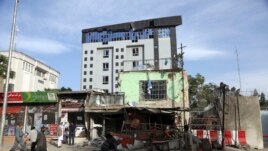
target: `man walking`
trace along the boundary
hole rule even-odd
[[[22,123],[18,123],[20,124],[17,124],[15,131],[15,140],[13,145],[11,149],[10,150],[10,151],[14,151],[18,148],[22,149],[24,147],[23,134],[22,130],[23,126]]]
[[[60,148],[61,148],[63,137],[63,130],[64,132],[62,124],[59,125],[57,127],[58,140],[57,147]]]
[[[69,145],[74,145],[74,141],[75,133],[76,126],[71,122],[69,126]]]
[[[38,133],[36,141],[37,144],[35,145],[37,145],[36,150],[37,151],[47,151],[47,147],[46,138],[44,133],[46,129],[45,127],[42,127],[40,132]]]
[[[36,144],[37,142],[36,143],[37,135],[37,131],[33,125],[31,128],[31,130],[28,136],[28,140],[29,138],[31,142],[31,151],[35,151]]]

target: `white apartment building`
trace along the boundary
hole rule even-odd
[[[176,26],[182,25],[181,16],[173,16],[169,17],[152,19],[124,23],[120,24],[91,28],[82,30],[82,48],[81,85],[81,90],[92,89],[96,88],[105,90],[108,92],[117,92],[118,88],[117,82],[119,73],[123,71],[144,70],[157,70],[174,69],[178,67],[176,57],[177,53],[176,34]]]
[[[51,67],[27,55],[21,52],[15,51],[13,51],[12,54],[11,70],[15,72],[15,78],[9,80],[9,91],[19,92],[24,91],[39,91],[37,90],[43,91],[43,90],[48,88],[50,89],[54,89],[58,88],[58,81],[60,73]],[[8,57],[8,51],[0,51],[0,55],[1,54]]]

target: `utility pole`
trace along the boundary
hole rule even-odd
[[[222,81],[220,84],[220,88],[223,96],[222,105],[223,103],[223,107],[222,111],[223,109],[222,114],[222,125],[221,129],[222,133],[222,145],[221,143],[222,147],[222,150],[224,150],[224,135],[225,127],[224,129],[225,123],[224,125],[225,121],[225,102],[226,88],[226,83],[225,85]]]
[[[8,66],[6,75],[5,84],[4,97],[2,111],[2,115],[0,131],[0,148],[2,151],[3,147],[3,139],[4,133],[3,135],[4,130],[6,114],[7,102],[8,94],[8,90],[10,74],[11,63],[13,47],[14,47],[14,37],[16,24],[17,8],[19,1],[20,0],[15,0],[15,3],[13,17],[12,27],[10,41],[9,51],[8,62]]]
[[[183,103],[183,124],[186,125],[186,121],[185,110],[185,92],[184,77],[184,59],[183,61],[184,57],[183,59],[184,55],[183,57],[184,54],[183,49],[187,46],[183,46],[181,42],[181,46],[177,49],[180,49],[180,53],[176,56],[179,58],[177,58],[179,63],[180,63],[182,71],[182,95],[183,101],[182,99]]]

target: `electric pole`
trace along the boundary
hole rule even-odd
[[[5,124],[6,112],[7,106],[8,90],[10,74],[11,63],[13,47],[14,47],[14,37],[16,24],[17,8],[19,1],[20,0],[15,0],[15,3],[13,17],[12,27],[10,40],[9,53],[8,60],[8,64],[6,76],[5,82],[4,97],[2,111],[2,115],[0,131],[0,147],[2,150],[3,146],[4,128]]]

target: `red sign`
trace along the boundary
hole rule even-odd
[[[24,108],[20,106],[14,106],[10,107],[8,106],[6,110],[7,115],[8,114],[12,114],[19,113],[22,111],[24,111]],[[2,114],[2,107],[0,107],[0,114]]]
[[[50,127],[50,135],[52,136],[56,134],[57,132],[57,125],[55,124],[51,124]]]
[[[21,92],[8,92],[7,102],[10,103],[23,103],[23,101],[22,97]],[[4,93],[0,93],[0,103],[3,103],[4,97]]]

